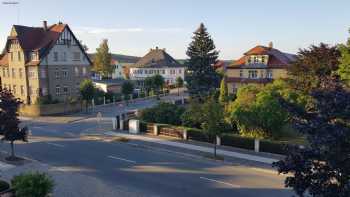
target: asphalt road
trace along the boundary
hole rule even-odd
[[[132,143],[114,142],[108,142],[101,140],[87,140],[86,134],[97,133],[99,129],[103,130],[96,122],[95,117],[67,124],[63,123],[38,122],[34,120],[26,121],[32,131],[31,143],[20,144],[16,145],[16,153],[26,156],[55,167],[63,169],[94,178],[104,185],[116,190],[125,191],[136,196],[154,196],[185,197],[189,196],[198,197],[230,196],[241,197],[277,197],[292,196],[292,191],[283,188],[284,177],[272,172],[249,167],[238,160],[235,165],[230,165],[220,162],[215,162],[204,159],[196,159],[166,152],[155,149],[149,149],[132,145]],[[100,196],[115,196],[110,190]],[[3,143],[2,148],[8,149],[8,145]],[[113,115],[114,111],[110,111],[105,114]],[[90,183],[89,188],[98,187]],[[101,125],[108,124],[108,118]]]

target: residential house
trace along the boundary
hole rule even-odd
[[[0,67],[1,87],[11,90],[14,95],[22,100],[26,104],[36,103],[38,99],[43,96],[51,95],[53,99],[64,101],[69,98],[73,98],[79,96],[79,86],[82,80],[90,77],[90,70],[91,62],[79,41],[75,36],[67,24],[60,23],[49,26],[45,20],[42,27],[33,27],[14,25],[11,30],[10,34],[7,39],[6,45],[2,53],[0,61]]]
[[[257,46],[251,49],[247,52],[239,59],[235,61],[230,65],[226,68],[226,74],[229,92],[232,93],[236,92],[237,89],[243,85],[250,84],[264,85],[271,82],[275,79],[286,78],[287,76],[287,69],[295,59],[297,57],[293,54],[286,53],[274,48],[272,42],[267,46]]]
[[[176,78],[180,77],[184,79],[185,70],[185,66],[182,65],[167,53],[165,49],[160,49],[157,47],[154,49],[152,49],[143,57],[136,63],[129,68],[129,75],[130,79],[136,81],[139,86],[143,86],[143,81],[148,77],[153,76],[157,74],[161,75],[164,79],[167,85],[174,85],[176,82]]]

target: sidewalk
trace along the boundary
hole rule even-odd
[[[109,132],[105,132],[106,135],[112,136],[125,137],[131,139],[143,141],[160,144],[180,148],[197,151],[208,153],[212,154],[213,150],[214,149],[207,147],[190,144],[183,143],[179,142],[170,141],[165,139],[148,137],[143,135],[136,135],[124,133],[118,133],[111,131]],[[231,151],[220,149],[220,147],[218,147],[217,152],[218,155],[243,159],[256,162],[260,162],[262,163],[271,165],[274,162],[279,161],[276,159],[265,157],[249,154]]]

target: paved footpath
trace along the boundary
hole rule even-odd
[[[213,149],[212,148],[195,145],[178,142],[170,141],[165,139],[157,138],[147,137],[143,135],[136,135],[123,133],[119,133],[111,131],[104,134],[112,136],[125,137],[131,139],[144,141],[165,145],[192,150],[199,151],[207,153],[212,153]],[[248,154],[231,151],[223,150],[219,148],[218,150],[217,148],[217,154],[224,156],[231,157],[248,160],[251,161],[259,162],[267,164],[271,164],[274,162],[279,161],[276,159],[259,156]]]

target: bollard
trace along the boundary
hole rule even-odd
[[[112,118],[113,130],[114,130],[118,129],[116,127],[116,118]]]
[[[105,96],[103,97],[104,101],[104,105],[106,105],[106,100]]]
[[[220,146],[221,144],[221,138],[218,136],[216,136],[216,145]]]
[[[140,130],[140,124],[139,120],[138,120],[133,119],[129,120],[129,133],[134,134],[139,134]]]
[[[259,152],[260,146],[260,140],[259,139],[255,139],[254,142],[254,148],[255,152]]]
[[[183,133],[183,139],[186,140],[188,139],[187,132],[187,130],[184,130]]]
[[[154,135],[158,135],[159,133],[158,129],[158,125],[156,124],[155,123],[153,127],[154,127],[153,131],[154,129]]]

